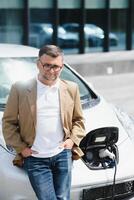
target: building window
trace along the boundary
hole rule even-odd
[[[17,2],[13,0],[14,1],[9,1],[5,0],[0,2],[0,42],[3,43],[16,43],[20,44],[23,43],[23,5],[21,0]]]
[[[126,17],[127,19],[126,13],[126,9],[112,9],[111,12],[111,27],[110,27],[112,35],[111,35],[113,39],[113,41],[110,41],[114,44],[112,45],[110,45],[110,51],[119,50],[125,50],[126,48]]]

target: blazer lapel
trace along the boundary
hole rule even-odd
[[[61,81],[60,82],[60,88],[59,92],[60,96],[60,104],[61,108],[60,106],[61,112],[61,116],[62,124],[64,124],[64,116],[66,105],[66,99],[67,89],[65,84]]]
[[[36,126],[36,105],[37,91],[37,84],[36,79],[33,79],[31,82],[31,83],[27,89],[27,94],[30,107],[30,108],[32,115],[35,128]]]

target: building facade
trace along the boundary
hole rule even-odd
[[[61,0],[1,0],[0,3],[0,43],[12,43],[23,44],[37,47],[41,47],[42,45],[50,43],[58,45],[65,49],[65,53],[71,54],[74,53],[78,53],[105,51],[104,52],[110,51],[129,50],[134,49],[134,1],[132,0]]]

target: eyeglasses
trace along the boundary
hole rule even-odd
[[[63,67],[55,64],[43,63],[45,64],[43,64],[40,59],[39,60],[41,64],[45,70],[50,71],[52,69],[56,72],[60,71],[62,68]]]

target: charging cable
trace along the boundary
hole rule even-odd
[[[115,169],[113,181],[112,190],[112,198],[110,199],[114,200],[115,190],[115,183],[116,177],[117,167],[117,163],[115,158],[115,154],[111,152],[107,149],[100,149],[99,152],[99,157],[102,158],[109,157],[114,163]]]
[[[116,158],[114,161],[115,165],[115,169],[113,182],[112,189],[112,200],[114,200],[115,192],[115,187],[116,175],[117,169],[117,165]]]

